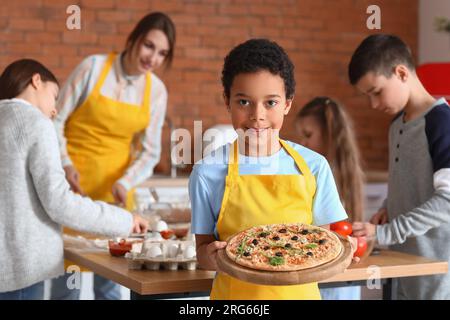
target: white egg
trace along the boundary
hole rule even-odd
[[[160,247],[156,245],[155,245],[148,247],[146,254],[149,258],[154,258],[159,256],[162,255],[162,252]]]
[[[196,256],[196,251],[194,247],[193,246],[189,246],[185,249],[184,253],[184,257],[187,259],[191,259]]]
[[[132,249],[131,252],[136,253],[140,253],[142,251],[143,243],[141,242],[137,243],[133,243],[132,245]]]
[[[158,232],[152,232],[146,236],[146,239],[149,240],[156,241],[163,240],[163,239],[160,233]]]
[[[166,222],[162,220],[161,220],[156,223],[155,229],[154,231],[160,232],[166,230],[168,230],[168,226]]]
[[[178,252],[179,246],[176,244],[170,244],[168,248],[168,254],[170,258],[172,258],[176,257]]]

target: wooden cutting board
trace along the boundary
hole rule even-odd
[[[227,255],[225,249],[219,250],[217,254],[217,263],[220,269],[229,275],[243,281],[264,285],[294,285],[321,281],[343,272],[351,263],[352,259],[351,243],[345,238],[338,235],[343,247],[340,255],[333,260],[325,264],[315,267],[297,271],[274,271],[254,270],[238,264],[231,260]]]

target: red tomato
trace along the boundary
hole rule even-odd
[[[367,249],[367,244],[366,237],[357,237],[357,248],[354,254],[354,256],[358,257],[362,257]]]
[[[352,224],[346,221],[340,221],[330,225],[330,229],[335,232],[345,237],[346,236],[351,235],[352,231]]]
[[[169,229],[167,230],[165,230],[160,232],[161,236],[165,239],[169,239],[173,236],[171,235],[174,235],[174,231]]]
[[[127,252],[131,251],[132,247],[132,243],[131,242],[127,242],[125,239],[121,239],[120,242],[111,241],[110,239],[109,244],[109,251],[111,255],[116,256],[122,256],[126,254]]]

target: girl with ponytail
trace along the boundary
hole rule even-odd
[[[344,108],[328,97],[316,97],[305,105],[297,114],[295,123],[296,127],[296,131],[300,134],[300,143],[306,147],[323,155],[328,161],[332,170],[339,194],[350,221],[363,221],[363,190],[364,176],[361,166],[360,154],[357,145],[352,122]],[[343,288],[321,289],[321,294],[323,299],[360,299],[360,287],[345,287]]]

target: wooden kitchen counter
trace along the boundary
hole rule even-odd
[[[155,271],[145,270],[128,270],[127,261],[124,257],[113,257],[107,252],[94,252],[81,249],[66,249],[64,257],[83,267],[87,267],[97,274],[114,281],[128,288],[138,295],[158,295],[195,292],[209,292],[215,272],[200,270],[191,271],[185,270],[170,271],[166,270]],[[325,283],[355,281],[362,281],[374,278],[374,273],[370,271],[369,266],[378,266],[380,279],[448,273],[448,263],[388,250],[381,250],[379,255],[370,256],[359,263],[352,265],[344,272],[322,282]]]
[[[200,270],[191,271],[187,270],[179,270],[175,271],[165,270],[156,271],[146,270],[129,270],[127,260],[123,257],[116,257],[112,256],[106,251],[100,251],[94,252],[82,249],[66,249],[64,251],[65,257],[80,266],[86,267],[95,273],[120,284],[141,295],[161,294],[187,292],[206,291],[210,290],[215,273],[210,271]]]
[[[185,176],[183,177],[178,177],[174,178],[166,177],[155,176],[145,181],[138,186],[138,188],[164,187],[188,187],[189,179],[190,178]]]

